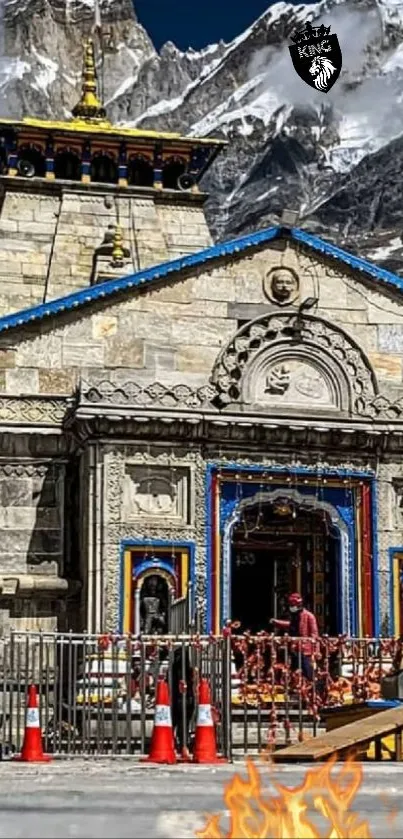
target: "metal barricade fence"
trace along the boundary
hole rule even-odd
[[[182,597],[171,601],[169,605],[168,616],[168,624],[169,633],[173,635],[184,634],[190,633],[194,627],[193,602],[193,587],[191,582],[189,582],[186,594]]]
[[[152,732],[154,712],[155,686],[159,675],[168,679],[172,701],[172,716],[179,739],[182,731],[191,733],[194,728],[197,705],[197,683],[201,676],[209,680],[217,725],[218,747],[227,755],[229,746],[224,722],[226,718],[225,707],[223,669],[225,665],[225,643],[222,637],[156,636],[147,637],[90,635],[13,632],[0,640],[0,746],[11,746],[18,752],[21,748],[24,731],[27,688],[32,683],[37,686],[45,751],[68,755],[91,754],[95,755],[144,754]]]
[[[295,639],[264,634],[253,637],[248,634],[236,635],[229,628],[220,636],[179,635],[139,637],[135,636],[16,632],[0,639],[0,745],[20,750],[24,732],[27,687],[32,683],[37,685],[45,750],[56,755],[145,755],[152,732],[156,682],[159,676],[167,678],[170,688],[173,720],[178,748],[188,745],[195,728],[198,682],[201,677],[209,680],[216,726],[218,750],[230,759],[234,754],[256,753],[311,736],[323,730],[323,709],[340,707],[379,697],[381,680],[400,651],[400,642],[393,639],[345,638]]]

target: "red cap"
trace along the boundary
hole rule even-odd
[[[301,595],[298,593],[292,593],[288,598],[288,602],[289,606],[298,606],[296,607],[302,606],[303,601]]]

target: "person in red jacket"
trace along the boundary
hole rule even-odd
[[[303,599],[299,593],[293,593],[288,598],[288,607],[290,615],[290,620],[285,620],[271,619],[271,623],[277,628],[286,630],[289,636],[293,638],[310,639],[314,639],[319,637],[318,627],[315,615],[303,607]],[[298,651],[291,654],[291,661],[293,669],[299,669],[301,666],[302,673],[309,681],[313,680],[314,673],[313,669],[312,656],[314,652],[315,645],[311,640],[301,641],[301,659],[299,656]]]

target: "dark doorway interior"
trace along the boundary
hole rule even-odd
[[[247,509],[233,532],[232,554],[231,605],[231,620],[240,622],[240,631],[270,631],[270,617],[286,617],[287,595],[296,590],[303,595],[305,606],[316,614],[320,631],[335,636],[340,630],[339,612],[338,537],[328,520],[327,514],[320,510],[299,509],[288,504],[267,504]]]

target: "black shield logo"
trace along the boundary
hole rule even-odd
[[[314,37],[320,30],[310,28],[301,33],[297,33],[293,40],[298,41],[289,48],[293,64],[297,73],[303,81],[313,88],[323,93],[328,93],[339,77],[342,67],[342,55],[337,35],[326,34],[325,37]]]

